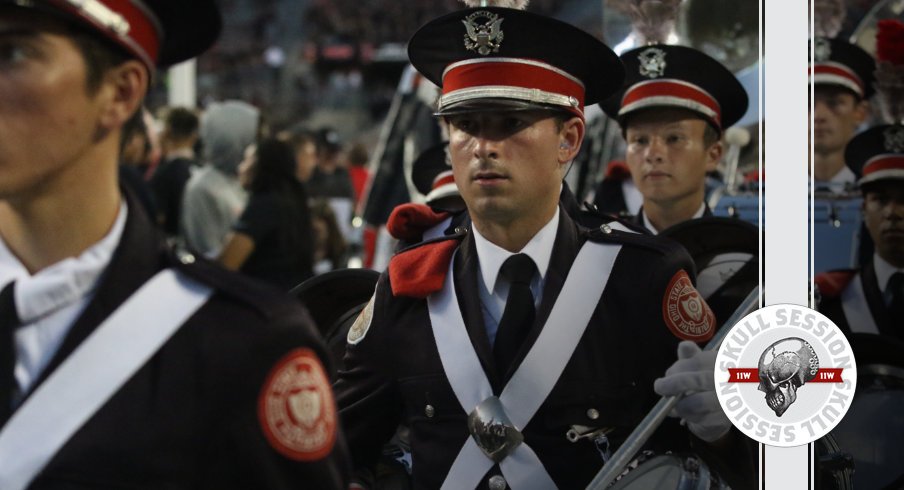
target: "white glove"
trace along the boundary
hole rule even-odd
[[[715,390],[714,371],[717,350],[703,351],[692,341],[682,341],[678,346],[678,359],[666,372],[665,376],[654,381],[654,391],[661,396],[682,396],[670,415],[676,417],[680,417],[694,435],[707,442],[713,442],[727,434],[732,425],[720,406]]]

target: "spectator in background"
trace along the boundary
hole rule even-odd
[[[199,165],[194,152],[194,147],[199,138],[199,118],[192,109],[178,107],[170,110],[166,116],[164,129],[162,137],[165,154],[163,160],[156,170],[150,182],[157,205],[157,222],[170,238],[179,234],[179,220],[183,194],[193,168]]]
[[[287,141],[292,147],[296,162],[296,176],[300,182],[305,183],[309,181],[317,164],[317,152],[318,138],[316,134],[310,131],[304,130],[300,130],[287,137]]]
[[[218,259],[225,267],[268,282],[287,291],[313,275],[313,234],[307,196],[304,186],[296,177],[296,163],[291,146],[287,143],[276,139],[266,139],[256,146],[250,145],[239,168],[239,181],[250,193],[249,203],[238,220]]]
[[[151,144],[147,126],[143,114],[143,110],[139,110],[124,124],[120,139],[120,163],[118,170],[120,184],[134,192],[142,208],[149,218],[156,215],[156,204],[148,184],[144,179],[142,169],[146,167],[151,154]]]
[[[353,199],[355,195],[348,169],[341,165],[341,147],[338,134],[333,129],[325,129],[320,131],[317,153],[317,163],[309,182],[309,187],[312,197],[341,198]]]
[[[245,207],[248,196],[237,179],[237,168],[243,158],[245,149],[256,140],[260,123],[260,113],[256,108],[240,100],[212,104],[201,118],[201,138],[204,149],[205,166],[191,177],[186,186],[183,198],[180,227],[188,246],[208,257],[218,256],[234,223]]]
[[[319,199],[313,201],[311,205],[311,211],[313,230],[315,239],[314,254],[314,274],[322,274],[337,269],[346,268],[348,263],[347,244],[338,225],[335,214],[328,202]]]
[[[317,164],[307,186],[313,198],[326,198],[332,208],[345,241],[355,243],[355,238],[351,223],[354,206],[354,191],[348,169],[344,167],[341,155],[341,147],[338,134],[333,129],[322,129],[319,135]]]
[[[347,156],[348,166],[348,170],[353,188],[354,192],[354,201],[356,205],[360,202],[361,197],[369,177],[369,171],[367,167],[369,157],[366,147],[360,143],[356,143],[348,152]]]

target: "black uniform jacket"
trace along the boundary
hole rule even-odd
[[[865,299],[873,319],[881,334],[904,340],[904,328],[901,324],[901,319],[892,319],[884,300],[883,295],[878,283],[873,263],[871,259],[857,274],[856,270],[833,271],[819,275],[816,281],[820,289],[821,297],[819,305],[819,310],[839,326],[846,335],[851,335],[852,327],[857,331],[857,323],[864,320],[856,318],[847,318],[843,309],[841,296],[845,289],[851,286],[851,281],[860,281]]]
[[[110,314],[152,276],[165,267],[174,267],[196,280],[214,288],[213,296],[66,443],[31,484],[32,489],[130,488],[157,489],[209,488],[224,489],[345,488],[348,471],[346,452],[341,436],[326,455],[307,463],[292,460],[273,449],[264,434],[258,415],[258,402],[267,377],[283,356],[299,348],[312,349],[321,360],[328,357],[305,309],[287,297],[201,260],[193,261],[170,252],[133,199],[129,200],[129,213],[120,243],[99,283],[95,295],[74,325],[37,383],[41,383]],[[34,427],[34,437],[41,437],[42,427]]]
[[[637,226],[647,229],[644,220],[643,209],[642,205],[637,214],[631,218],[631,222]],[[709,204],[704,202],[704,211],[702,217],[712,217],[713,215],[712,211],[708,205]],[[660,230],[660,234],[661,232],[664,230]]]
[[[692,262],[685,251],[670,241],[637,234],[581,229],[562,211],[537,319],[515,363],[519,364],[539,334],[581,245],[589,239],[623,245],[602,297],[587,297],[587,303],[596,305],[590,323],[554,389],[523,431],[525,441],[536,453],[559,488],[583,488],[603,465],[600,453],[590,439],[568,442],[565,434],[574,425],[612,428],[608,435],[613,447],[625,438],[657,399],[651,385],[675,360],[678,339],[666,326],[663,315],[663,301],[671,279],[687,270],[693,278]],[[409,425],[414,487],[438,489],[467,438],[466,412],[459,404],[446,377],[433,336],[425,299],[394,295],[389,272],[382,275],[375,291],[370,327],[358,343],[348,345],[343,367],[334,387],[354,464],[359,467],[371,464],[379,455],[382,444],[390,438],[400,423]],[[454,264],[454,281],[463,317],[472,343],[496,395],[500,394],[514,367],[504,377],[497,374],[478,299],[478,260],[472,235],[462,232],[444,240],[460,240]],[[443,242],[441,238],[399,253],[396,257]],[[498,465],[489,474],[498,473]]]

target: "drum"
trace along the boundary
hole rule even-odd
[[[854,334],[849,336],[853,349],[858,371],[856,392],[848,412],[831,434],[844,452],[851,455],[854,466],[853,481],[854,489],[904,488],[904,342],[885,336],[869,334]]]
[[[608,488],[615,490],[724,490],[728,488],[715,473],[711,472],[707,464],[698,457],[690,454],[669,454],[653,456],[648,452],[629,464],[629,469]]]
[[[818,273],[831,270],[857,267],[859,262],[858,251],[860,243],[860,234],[862,219],[861,207],[862,199],[858,194],[834,194],[822,192],[817,192],[814,199],[813,224],[814,273]]]
[[[814,442],[815,462],[816,460],[815,483],[813,488],[821,490],[849,490],[853,488],[852,477],[854,465],[851,455],[842,450],[833,436],[829,434]]]
[[[349,329],[374,292],[379,273],[369,269],[339,269],[309,279],[293,289],[289,292],[306,306],[326,343],[331,354],[334,366],[340,366],[345,352],[346,338]]]
[[[697,272],[697,289],[707,302],[716,317],[718,326],[722,325],[734,312],[752,289],[758,286],[759,261],[757,228],[749,223],[736,218],[707,217],[683,222],[664,230],[660,235],[679,242],[690,254],[695,263]]]

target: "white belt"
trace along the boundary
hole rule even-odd
[[[0,489],[19,490],[25,488],[57,452],[112,395],[176,332],[183,323],[207,301],[212,290],[168,268],[158,273],[114,312],[50,375],[12,416],[0,434]]]
[[[580,340],[606,286],[621,245],[586,242],[578,254],[548,319],[534,345],[503,390],[499,399],[510,421],[519,431],[527,425],[553,388]],[[454,392],[463,409],[468,413],[494,394],[468,336],[455,292],[451,262],[443,290],[428,297],[429,314],[441,362]],[[555,488],[554,483],[537,456],[526,444],[522,443],[498,464],[509,486],[515,490]],[[473,437],[467,440],[450,469],[442,489],[475,488],[494,463],[479,447]]]

